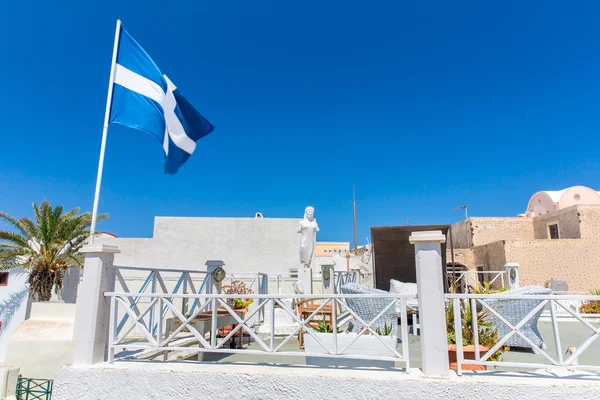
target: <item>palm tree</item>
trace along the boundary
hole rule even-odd
[[[57,292],[62,286],[64,272],[74,266],[83,267],[84,256],[78,252],[83,243],[88,239],[92,216],[89,212],[78,214],[80,209],[76,208],[63,214],[63,206],[52,207],[48,201],[43,201],[41,205],[33,204],[35,223],[27,217],[17,219],[6,213],[0,211],[0,220],[6,221],[13,227],[13,231],[0,230],[0,270],[8,269],[21,266],[29,270],[30,293],[39,301],[50,301],[53,286]],[[98,216],[98,220],[106,219],[107,214]]]

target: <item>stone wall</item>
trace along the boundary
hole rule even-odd
[[[454,248],[454,260],[455,264],[464,265],[469,270],[474,270],[476,266],[475,263],[474,254],[472,249],[458,249]],[[450,265],[452,261],[452,254],[450,249],[446,249],[446,261],[447,265]]]
[[[501,240],[530,240],[534,238],[533,222],[531,218],[515,217],[500,217],[496,218],[480,217],[470,218],[472,233],[472,246],[478,246],[483,245]]]
[[[551,279],[563,280],[567,282],[570,291],[580,291],[587,292],[592,289],[600,288],[600,239],[594,240],[568,239],[560,240],[548,240],[519,241],[505,242],[504,247],[506,260],[510,262],[518,262],[520,266],[520,286],[533,284],[543,286]]]
[[[579,225],[582,239],[600,239],[600,205],[583,205],[581,206],[577,206],[577,217],[579,221]]]
[[[534,232],[534,239],[549,239],[548,224],[556,223],[557,222],[559,226],[559,239],[577,239],[581,238],[581,234],[580,230],[578,206],[574,206],[560,210],[553,213],[533,218]]]
[[[483,267],[483,271],[501,271],[506,270],[504,266],[507,261],[505,254],[504,241],[499,241],[472,248],[473,249],[475,267]]]

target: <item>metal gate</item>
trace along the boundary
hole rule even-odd
[[[51,400],[53,381],[44,379],[35,379],[19,377],[17,382],[16,395],[16,400]]]

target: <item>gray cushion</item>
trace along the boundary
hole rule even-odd
[[[389,304],[393,301],[393,298],[346,298],[346,302],[347,306],[368,324]],[[374,330],[379,328],[383,331],[386,324],[392,327],[392,336],[397,338],[398,326],[397,319],[395,315],[395,306],[390,306],[385,313],[374,322],[371,326]],[[355,283],[351,283],[341,286],[341,290],[342,294],[390,294],[387,292],[376,289],[370,289],[368,286]],[[362,328],[362,324],[356,320],[352,330],[354,332],[359,332]]]
[[[519,300],[513,299],[492,298],[483,301],[496,311],[505,319],[513,325],[518,324],[526,315],[544,300],[526,299]],[[538,329],[537,324],[540,316],[543,311],[543,307],[531,317],[519,331],[532,341],[536,346],[541,347],[544,341]],[[552,290],[536,286],[528,286],[518,289],[504,292],[499,295],[543,295],[550,294]],[[498,330],[499,339],[511,332],[511,330],[507,324],[494,315],[488,317],[493,324],[494,328]],[[529,343],[519,335],[515,333],[505,342],[505,346],[515,347],[532,348],[531,344]]]

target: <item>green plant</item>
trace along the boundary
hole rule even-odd
[[[471,288],[472,293],[475,294],[491,294],[504,292],[508,290],[506,287],[496,290],[498,289],[492,289],[491,287],[491,283],[489,282],[484,282],[484,284],[478,283],[478,285],[474,287]]]
[[[376,331],[378,335],[383,336],[387,336],[391,335],[393,327],[392,328],[392,324],[390,324],[384,323],[383,331],[381,328],[377,328]]]
[[[222,286],[223,294],[250,294],[254,293],[252,289],[248,288],[244,282],[239,280],[234,280],[230,285],[226,285]],[[242,298],[236,298],[230,299],[233,305],[233,309],[242,309],[247,307],[253,303],[253,299],[241,297]]]
[[[460,303],[461,326],[462,342],[463,346],[471,345],[475,345],[475,337],[473,327],[474,319],[477,326],[478,339],[479,345],[490,348],[498,343],[498,333],[489,319],[490,311],[481,309],[477,310],[474,316],[468,301],[461,298]],[[454,312],[454,304],[452,301],[446,309],[447,332],[448,344],[456,344],[456,336]],[[495,361],[499,360],[503,350],[498,350],[488,360]]]
[[[391,324],[384,323],[383,329],[381,328],[376,328],[375,331],[378,335],[383,336],[387,336],[391,335],[393,329],[393,325]],[[362,334],[365,335],[370,335],[372,331],[367,330]],[[363,328],[361,325],[361,329]]]
[[[67,212],[63,212],[63,206],[52,207],[48,201],[43,201],[41,205],[33,204],[34,221],[25,217],[18,219],[4,212],[0,212],[0,219],[12,226],[12,231],[0,230],[0,271],[16,267],[23,267],[29,270],[30,293],[39,301],[50,301],[53,286],[56,292],[62,287],[64,272],[71,267],[83,267],[84,255],[78,251],[88,238],[92,217],[90,213],[78,214],[81,209],[75,208]],[[98,221],[105,219],[107,214],[98,216]]]
[[[580,313],[591,314],[600,314],[600,300],[588,300],[583,303],[580,307]],[[595,296],[600,296],[600,289],[594,289],[596,290],[591,290],[590,293]]]
[[[314,330],[321,333],[333,333],[333,331],[332,327],[329,323],[329,322],[323,319],[317,321],[317,326],[312,328]],[[342,333],[343,329],[342,328],[338,328],[338,333]]]

